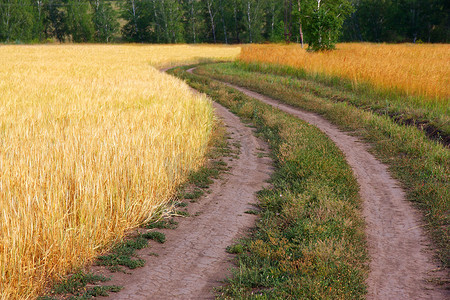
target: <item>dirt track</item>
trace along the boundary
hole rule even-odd
[[[227,126],[232,138],[231,143],[237,142],[241,144],[241,153],[239,159],[229,160],[230,172],[211,186],[211,193],[198,202],[188,206],[189,213],[197,216],[181,219],[179,228],[175,230],[161,230],[166,234],[167,242],[162,245],[152,243],[152,247],[138,253],[148,261],[143,268],[133,271],[132,275],[116,273],[109,284],[121,285],[125,287],[120,293],[110,295],[110,299],[213,299],[213,288],[220,285],[227,275],[231,257],[224,249],[255,223],[255,216],[243,213],[252,208],[251,203],[256,203],[255,192],[261,189],[271,172],[271,161],[267,158],[260,158],[257,154],[262,148],[267,150],[267,145],[254,137],[252,130],[241,123],[237,117],[218,104],[214,104],[217,113]],[[436,289],[425,281],[436,267],[432,262],[431,255],[427,251],[428,242],[420,224],[420,217],[406,200],[404,193],[397,183],[389,174],[386,166],[378,161],[357,138],[347,135],[321,117],[312,113],[307,113],[264,96],[236,86],[227,84],[250,96],[280,109],[318,127],[332,139],[345,155],[360,184],[361,196],[364,201],[363,212],[367,225],[367,237],[371,261],[368,282],[368,299],[449,299],[450,295],[444,291]],[[156,252],[158,257],[148,255]]]
[[[194,217],[179,219],[180,224],[176,230],[161,230],[166,234],[167,242],[162,245],[152,243],[152,247],[138,252],[147,262],[145,266],[132,272],[132,275],[116,273],[113,278],[108,284],[120,285],[125,287],[120,293],[111,294],[110,299],[162,299],[213,299],[213,287],[219,286],[229,273],[230,261],[233,256],[224,250],[254,225],[255,216],[244,212],[253,208],[252,203],[256,203],[255,192],[261,190],[269,178],[272,171],[271,160],[266,157],[257,157],[261,150],[268,151],[267,145],[253,136],[253,130],[240,122],[240,119],[218,104],[214,104],[217,115],[223,119],[231,136],[231,143],[239,143],[242,147],[238,158],[227,162],[231,168],[229,174],[225,174],[211,186],[209,195],[201,198],[198,203],[193,203],[188,206],[189,213]],[[148,255],[156,252],[158,257]]]
[[[427,281],[434,273],[438,267],[433,261],[428,249],[429,241],[422,228],[420,216],[417,212],[405,198],[405,194],[398,182],[390,176],[387,166],[383,164],[368,152],[368,148],[357,138],[343,132],[320,116],[313,113],[305,112],[260,94],[231,84],[225,83],[249,96],[276,107],[317,127],[329,136],[344,154],[355,175],[360,186],[360,194],[363,200],[363,213],[366,223],[366,230],[370,260],[370,271],[368,281],[368,299],[450,299],[450,292],[438,289]],[[193,68],[187,71],[192,72]]]

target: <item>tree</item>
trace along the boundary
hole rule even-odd
[[[8,42],[13,41],[22,41],[26,42],[31,40],[33,31],[33,5],[31,0],[0,0],[0,40]]]
[[[217,42],[216,37],[216,26],[215,19],[216,13],[215,9],[214,2],[213,0],[206,0],[206,5],[211,27],[213,38],[214,43],[216,43]]]
[[[233,9],[233,13],[234,33],[234,39],[235,43],[241,43],[240,33],[242,30],[242,23],[241,21],[243,17],[243,14],[241,8],[242,4],[242,0],[233,0],[232,5]]]
[[[68,34],[66,21],[67,15],[67,10],[61,8],[59,0],[46,0],[44,3],[44,9],[43,28],[44,34],[46,38],[56,38],[58,41],[63,42],[67,34]]]
[[[292,0],[284,0],[284,34],[285,42],[288,43],[291,41],[292,33]]]
[[[299,17],[298,15],[299,23],[299,33],[301,44],[301,48],[305,47],[304,46],[304,39],[302,27],[302,21],[301,2],[302,1],[298,0],[298,11]]]
[[[188,34],[187,39],[190,42],[196,44],[199,40],[199,34],[202,29],[202,25],[201,10],[201,2],[196,0],[186,0],[184,8],[186,12],[186,28],[185,32]]]
[[[118,30],[119,24],[116,11],[112,8],[111,2],[103,0],[91,0],[91,4],[93,9],[93,20],[95,31],[95,40],[99,42],[110,42],[114,35]]]
[[[92,21],[92,16],[90,13],[90,3],[86,0],[67,0],[66,4],[67,10],[66,22],[67,30],[68,35],[70,36],[73,42],[89,42],[93,41],[94,37],[94,25]]]
[[[227,32],[227,28],[225,20],[226,19],[225,14],[223,3],[223,1],[222,0],[218,0],[220,14],[221,18],[221,22],[223,26],[224,40],[225,44],[228,44]]]
[[[184,41],[184,30],[182,22],[183,16],[183,11],[179,1],[177,0],[159,0],[154,3],[156,4],[155,8],[158,13],[156,14],[154,20],[158,25],[160,34],[159,41],[167,43],[176,43]]]
[[[154,7],[156,0],[152,2],[145,1],[139,0],[126,0],[122,3],[121,10],[121,17],[125,20],[125,24],[122,28],[122,35],[125,40],[132,42],[144,42],[150,40],[150,26],[152,18],[151,13],[153,9],[156,13],[156,8]]]
[[[244,22],[247,28],[248,42],[251,43],[256,42],[260,40],[262,35],[261,34],[262,29],[263,13],[264,1],[258,0],[244,0],[243,3],[244,13],[245,17],[244,18]]]
[[[309,49],[315,51],[329,50],[334,49],[340,35],[344,20],[353,10],[351,3],[347,0],[307,0],[300,3],[305,6],[300,9],[305,12],[305,33],[307,34],[309,43]]]

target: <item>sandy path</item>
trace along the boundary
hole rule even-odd
[[[421,226],[420,216],[405,198],[405,192],[399,187],[399,183],[390,176],[387,166],[383,164],[368,152],[368,148],[357,138],[346,134],[317,114],[305,112],[265,96],[232,84],[226,83],[227,85],[236,89],[251,97],[276,107],[281,110],[297,117],[315,126],[328,135],[344,154],[355,175],[360,186],[360,194],[363,200],[363,212],[366,223],[366,230],[370,259],[370,271],[368,281],[368,299],[450,299],[450,291],[440,290],[426,281],[438,267],[433,262],[431,254],[427,252],[428,240]],[[187,71],[192,72],[194,68]]]
[[[139,255],[147,261],[145,267],[132,271],[131,275],[127,274],[115,273],[108,285],[120,285],[125,287],[121,292],[110,294],[110,299],[162,299],[213,299],[213,287],[221,286],[221,281],[225,279],[229,274],[228,270],[232,265],[230,261],[234,256],[226,253],[225,249],[232,244],[234,240],[245,234],[250,227],[254,226],[255,216],[243,212],[254,208],[251,204],[257,202],[255,193],[263,188],[269,178],[272,171],[271,160],[266,157],[258,157],[257,153],[264,149],[268,151],[267,145],[253,135],[253,130],[240,122],[239,118],[220,105],[214,104],[217,115],[222,118],[232,139],[231,144],[236,142],[241,145],[239,158],[227,161],[230,168],[229,173],[225,174],[210,187],[208,196],[203,197],[196,203],[189,204],[188,210],[192,217],[184,218],[177,218],[180,226],[175,230],[158,230],[165,233],[167,240],[165,244],[151,243],[151,248],[139,251]],[[148,255],[156,252],[158,257]]]

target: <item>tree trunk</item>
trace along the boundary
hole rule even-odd
[[[272,0],[271,5],[271,18],[272,16],[271,21],[271,37],[273,40],[274,35],[274,31],[275,15],[275,2]]]
[[[191,8],[191,18],[192,26],[193,40],[194,45],[196,42],[196,36],[195,23],[194,6],[194,0],[190,0]]]
[[[301,2],[302,1],[298,0],[298,4],[299,18],[299,32],[301,44],[301,48],[305,47],[304,46],[304,41],[302,27],[301,10]]]
[[[225,44],[228,44],[227,33],[226,26],[224,18],[224,13],[222,0],[219,0],[219,4],[221,13],[221,20],[223,25],[224,35]]]
[[[251,5],[249,0],[247,2],[247,19],[249,35],[249,43],[252,43],[252,24],[251,9]]]
[[[291,17],[292,9],[292,0],[285,0],[284,3],[284,28],[285,42],[288,43],[290,42],[292,34],[292,15]]]
[[[207,2],[208,13],[209,13],[212,29],[214,43],[216,43],[216,37],[215,28],[214,17],[215,15],[212,11],[212,2],[213,1],[209,0]]]
[[[236,43],[240,43],[239,32],[238,24],[237,13],[237,3],[238,2],[234,1],[234,19],[235,25]]]

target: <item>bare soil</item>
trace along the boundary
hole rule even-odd
[[[388,167],[375,158],[369,151],[368,146],[355,137],[345,133],[317,114],[306,112],[244,88],[223,82],[229,86],[238,90],[251,97],[276,107],[315,126],[328,135],[344,154],[355,175],[360,186],[360,194],[363,201],[363,213],[366,223],[366,231],[370,261],[370,270],[367,282],[368,286],[368,292],[367,299],[450,299],[450,291],[432,283],[430,279],[437,276],[446,276],[438,272],[439,268],[433,257],[430,248],[430,241],[424,231],[420,215],[405,198],[405,193],[398,182],[390,176]]]
[[[121,292],[110,294],[110,299],[210,299],[214,298],[213,288],[221,285],[226,278],[230,274],[229,269],[232,265],[231,261],[234,256],[226,252],[226,248],[255,225],[256,216],[244,212],[253,209],[257,201],[255,193],[265,187],[273,169],[271,159],[267,157],[260,157],[259,153],[268,151],[268,145],[254,136],[253,130],[240,122],[239,118],[220,105],[214,104],[216,113],[224,122],[231,137],[230,144],[240,144],[240,151],[239,158],[228,159],[227,164],[232,168],[211,186],[207,195],[203,197],[196,203],[189,204],[188,211],[191,217],[177,218],[180,226],[175,230],[164,229],[159,231],[165,233],[167,241],[163,244],[150,243],[152,247],[138,251],[139,256],[146,260],[146,265],[142,268],[134,270],[130,274],[114,273],[112,281],[107,282],[108,285],[119,285],[125,287]],[[98,268],[94,271],[110,275],[107,270]]]

